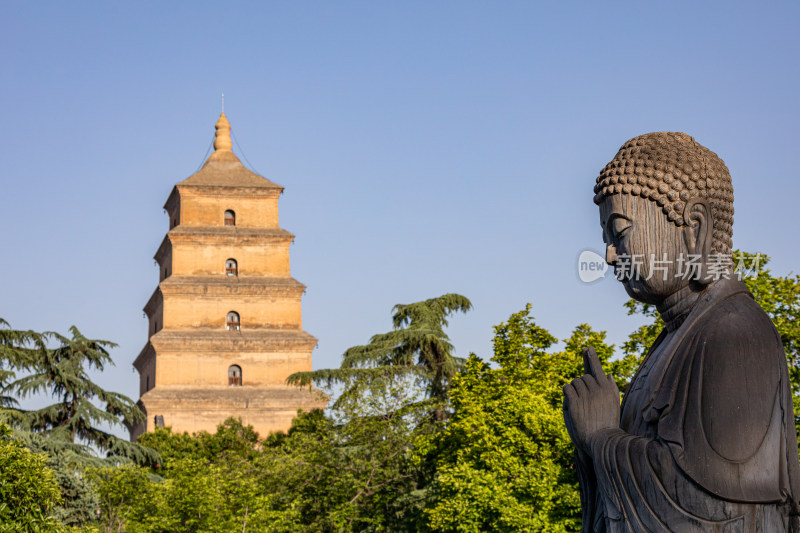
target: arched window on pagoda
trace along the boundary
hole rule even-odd
[[[229,386],[242,386],[242,372],[241,368],[237,365],[231,365],[228,370],[228,382]]]
[[[236,216],[234,211],[232,210],[226,210],[224,213],[224,225],[227,226],[235,226],[236,224]]]
[[[227,276],[236,277],[238,276],[238,264],[236,260],[232,258],[228,258],[225,263],[225,272]]]
[[[227,330],[232,331],[240,331],[240,317],[238,313],[234,311],[230,311],[227,315],[226,320],[226,324]]]

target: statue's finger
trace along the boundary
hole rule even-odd
[[[563,415],[566,428],[571,439],[575,434],[574,425],[570,415],[568,409],[565,404]]]
[[[589,392],[593,393],[601,388],[602,386],[599,380],[591,375],[585,374],[581,379],[585,384]]]
[[[582,353],[584,364],[584,369],[585,373],[597,378],[605,375],[601,364],[594,348],[590,346],[584,349]]]
[[[571,383],[567,384],[563,387],[563,391],[565,396],[564,404],[564,409],[567,409],[569,403],[577,398],[577,394],[574,387]]]
[[[576,392],[578,397],[583,397],[587,396],[589,392],[589,388],[586,382],[582,377],[577,379],[573,380],[572,384]]]

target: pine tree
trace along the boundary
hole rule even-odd
[[[4,380],[2,394],[5,398],[0,413],[19,433],[19,437],[33,448],[40,448],[50,453],[73,452],[78,460],[98,463],[90,447],[98,449],[115,461],[129,459],[140,463],[157,462],[157,455],[154,451],[127,441],[99,428],[100,424],[115,425],[131,425],[141,420],[144,415],[131,399],[121,394],[105,390],[91,380],[88,374],[89,369],[103,370],[106,365],[113,364],[107,349],[115,346],[112,342],[87,338],[74,326],[70,328],[71,338],[55,333],[12,330],[5,321],[0,321],[0,360],[3,370],[0,380]],[[34,395],[45,395],[57,401],[42,408],[27,410],[18,407],[18,400]],[[18,378],[16,373],[24,374]]]
[[[287,380],[289,384],[310,386],[313,382],[322,383],[328,386],[335,384],[345,384],[363,378],[378,379],[405,375],[418,377],[425,384],[427,396],[439,406],[446,400],[448,384],[463,366],[465,360],[453,355],[453,347],[444,329],[448,324],[448,318],[452,313],[469,311],[473,306],[465,296],[453,293],[415,303],[395,305],[393,309],[393,330],[373,336],[368,344],[349,348],[344,352],[340,369],[326,369],[292,374]],[[438,417],[443,413],[437,407]]]

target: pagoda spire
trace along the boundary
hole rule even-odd
[[[215,151],[232,151],[232,145],[230,133],[231,127],[223,111],[215,125],[216,132],[215,134],[214,147]]]

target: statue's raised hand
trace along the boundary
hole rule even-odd
[[[583,350],[583,357],[585,374],[581,377],[574,380],[563,388],[565,396],[563,406],[565,422],[573,443],[584,451],[588,451],[589,438],[598,430],[619,427],[620,411],[620,400],[618,388],[612,377],[605,374],[594,348],[589,347]]]

